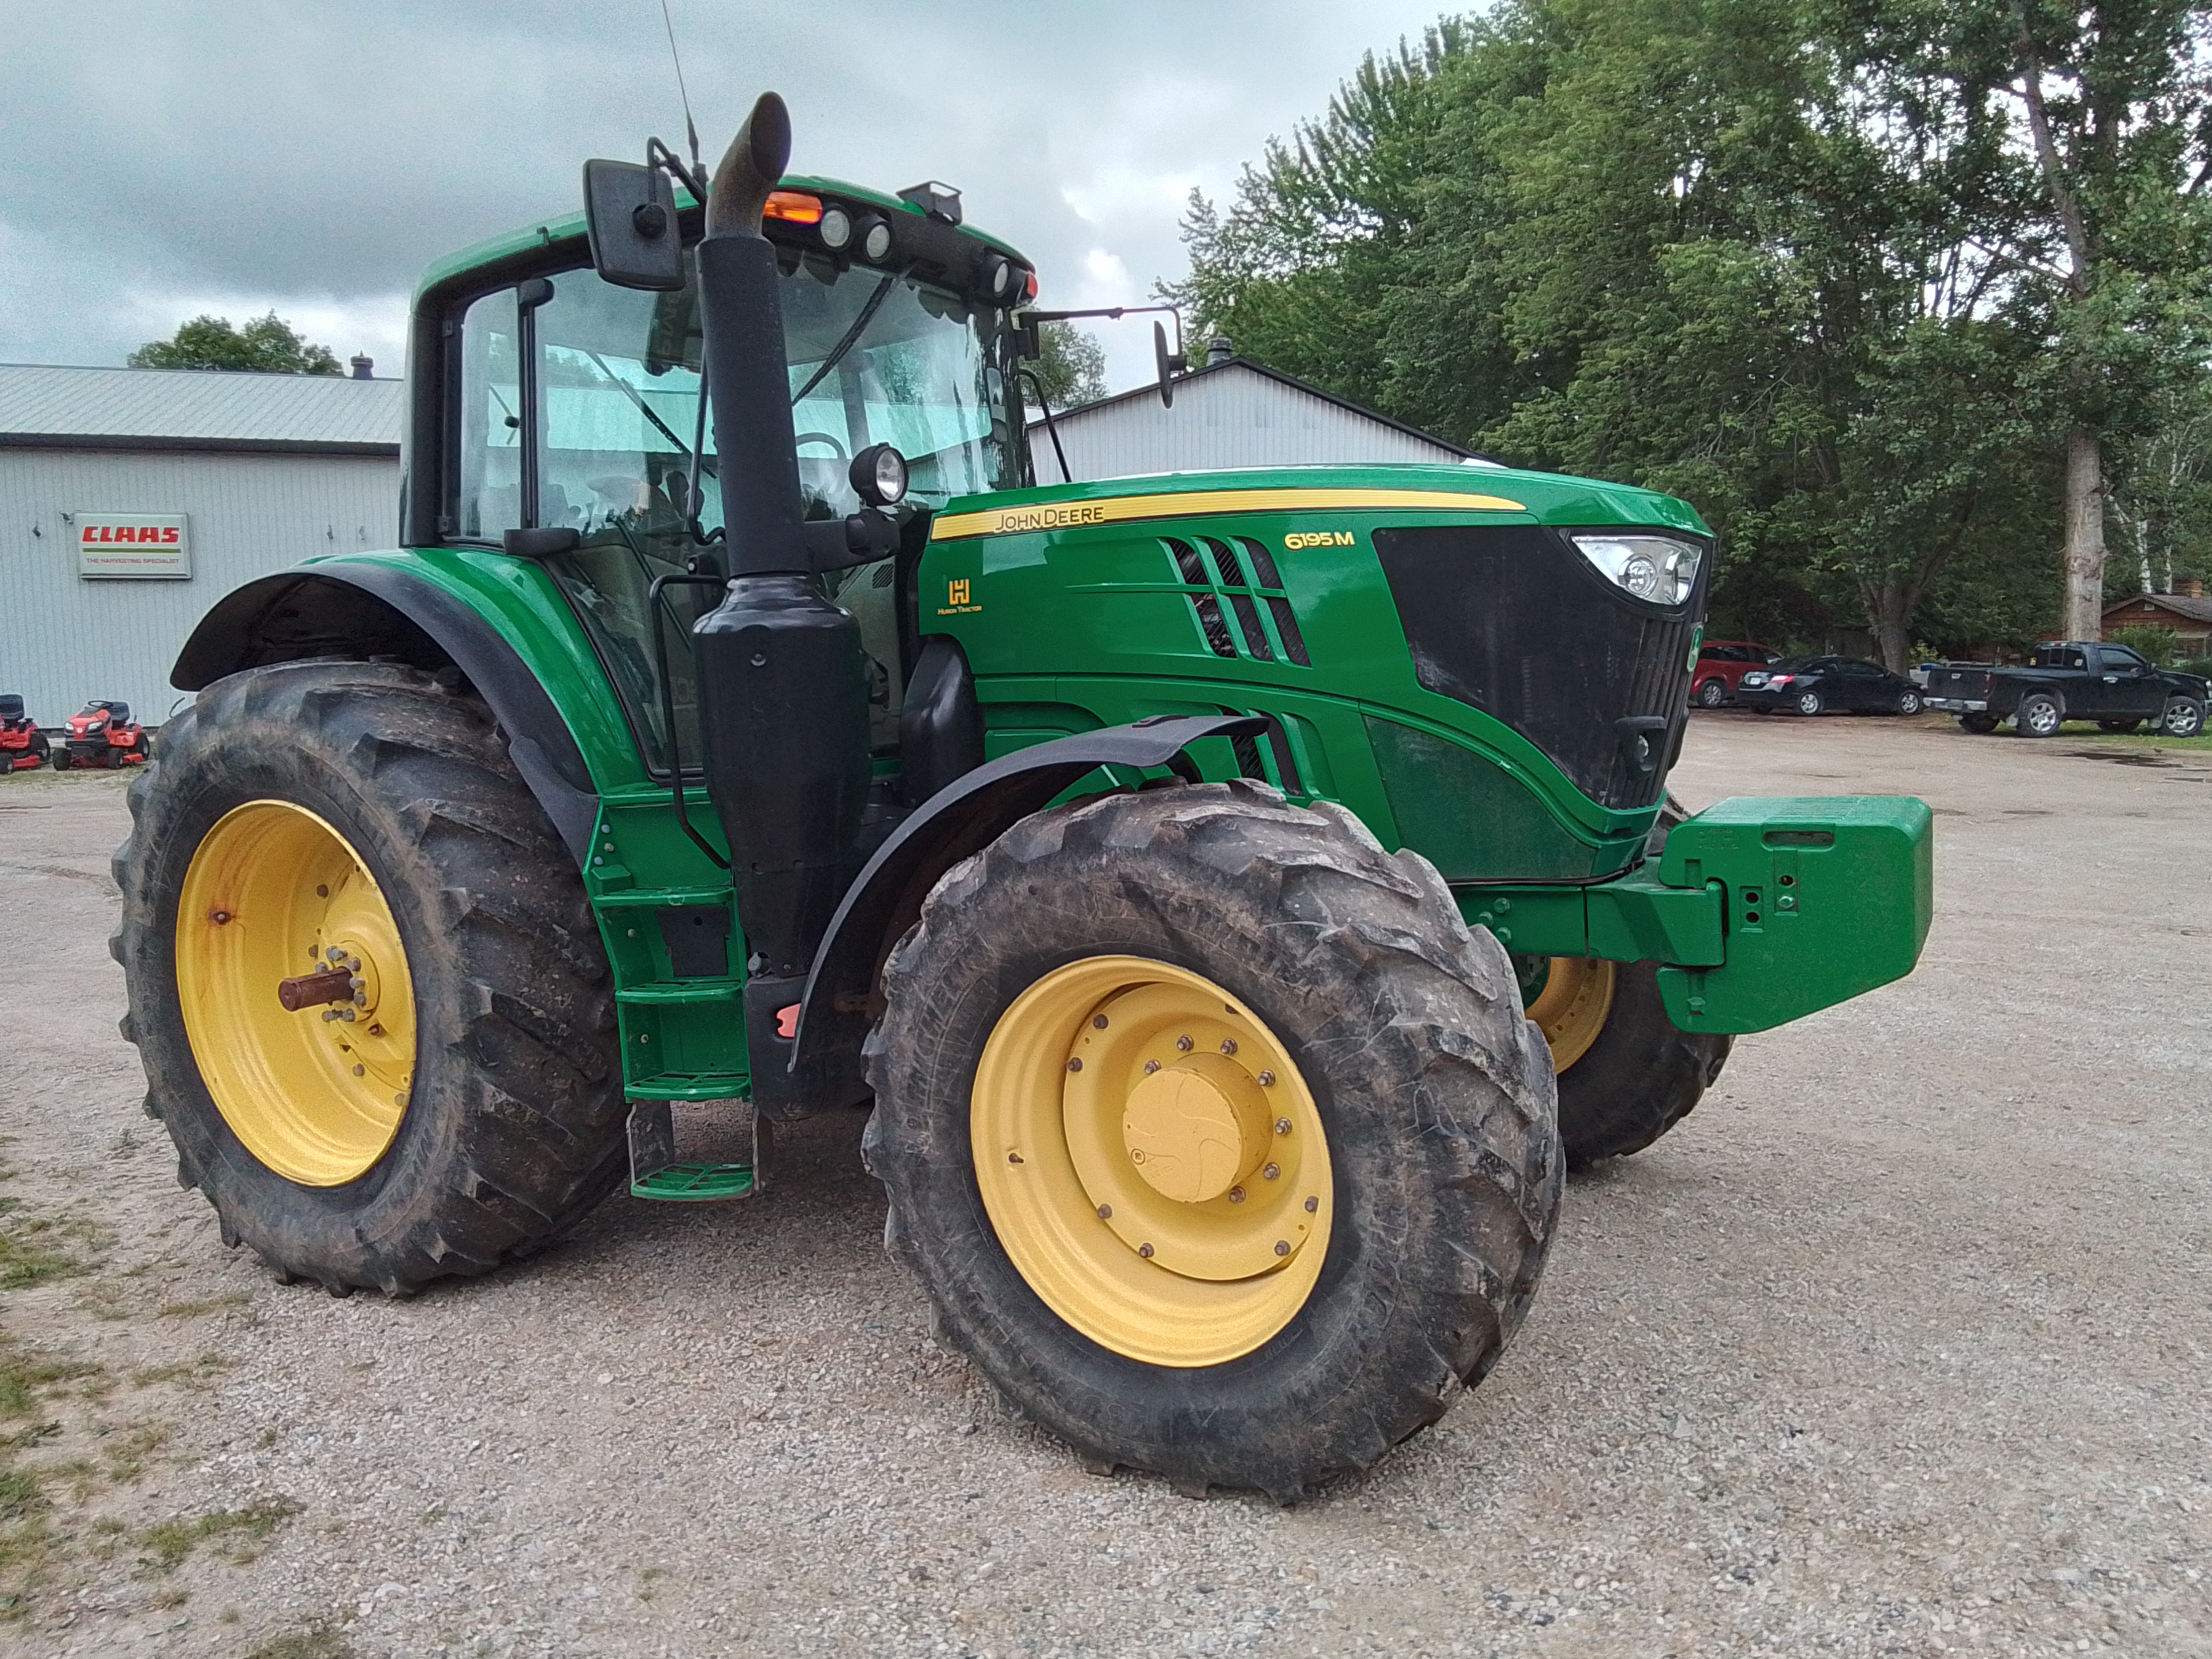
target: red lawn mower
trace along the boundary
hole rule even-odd
[[[55,770],[65,770],[78,767],[116,769],[125,765],[142,764],[149,758],[149,742],[142,726],[132,720],[127,702],[95,700],[69,719],[69,737],[52,751],[52,763]]]
[[[35,721],[26,715],[24,698],[18,695],[0,695],[0,770],[9,773],[36,769],[47,762],[50,748],[49,741],[39,729]]]

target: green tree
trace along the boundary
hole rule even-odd
[[[1039,337],[1042,356],[1032,366],[1046,401],[1056,412],[1098,400],[1106,396],[1104,351],[1094,335],[1066,321],[1048,321],[1040,325]]]
[[[237,329],[226,319],[203,315],[181,325],[172,340],[149,343],[129,355],[129,366],[144,368],[252,371],[337,376],[342,372],[337,357],[328,348],[310,343],[272,312]]]
[[[2043,344],[2038,388],[2063,459],[2063,631],[2069,637],[2095,637],[2105,594],[2106,526],[2115,452],[2156,429],[2160,402],[2177,386],[2203,378],[2208,350],[2208,264],[2212,264],[2212,222],[2203,191],[2212,177],[2212,9],[2189,0],[1857,0],[1871,54],[1915,76],[1943,80],[1993,128],[2002,130],[2026,187],[2010,222],[1991,222],[1984,242],[2004,265],[2018,325]]]

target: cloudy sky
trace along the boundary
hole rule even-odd
[[[203,311],[243,320],[272,307],[343,358],[365,349],[385,374],[400,372],[404,297],[419,270],[437,255],[578,203],[580,162],[592,155],[639,159],[648,132],[680,144],[682,116],[656,0],[0,0],[0,362],[108,364]],[[962,188],[970,220],[1010,239],[1040,264],[1048,306],[1141,303],[1156,278],[1183,270],[1176,223],[1191,187],[1222,197],[1268,138],[1319,110],[1365,50],[1388,50],[1443,10],[1437,0],[1027,0],[985,5],[969,0],[668,0],[709,162],[758,90],[779,89],[794,111],[794,167],[895,189],[933,176]],[[1115,386],[1149,374],[1149,330],[1128,321],[1102,330]]]

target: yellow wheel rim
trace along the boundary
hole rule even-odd
[[[1088,958],[1056,969],[1028,988],[998,1020],[980,1060],[971,1103],[971,1146],[982,1200],[999,1239],[1024,1279],[1057,1315],[1092,1341],[1139,1362],[1186,1368],[1218,1364],[1254,1351],[1282,1329],[1307,1302],[1326,1257],[1334,1200],[1328,1144],[1309,1086],[1281,1043],[1249,1008],[1201,975],[1157,960],[1118,956]]]
[[[1565,1072],[1584,1056],[1595,1042],[1609,1016],[1617,982],[1616,964],[1610,960],[1583,957],[1553,957],[1542,988],[1525,1011],[1526,1017],[1538,1025],[1551,1050],[1555,1073]]]
[[[177,923],[176,958],[183,1022],[203,1079],[224,1120],[253,1158],[301,1185],[332,1188],[361,1177],[380,1159],[396,1135],[414,1079],[416,1026],[411,982],[396,921],[372,874],[351,845],[320,816],[290,803],[270,799],[239,806],[214,824],[195,853],[184,881]],[[345,1000],[288,1009],[279,999],[280,982],[320,974]]]

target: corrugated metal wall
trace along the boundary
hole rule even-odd
[[[1055,422],[1074,479],[1083,481],[1170,471],[1332,463],[1419,462],[1454,465],[1462,459],[1449,449],[1236,365],[1178,383],[1173,409],[1166,409],[1150,393],[1076,411]],[[1058,461],[1041,426],[1031,426],[1032,453],[1039,484],[1060,482]]]
[[[28,449],[0,447],[0,692],[20,692],[41,724],[58,725],[91,697],[128,699],[138,717],[153,725],[185,696],[167,684],[169,667],[198,619],[234,586],[317,554],[391,546],[398,535],[398,462],[380,458]],[[189,580],[84,580],[78,575],[75,532],[63,515],[81,513],[188,514],[193,574]]]

